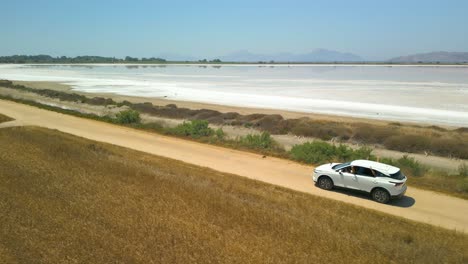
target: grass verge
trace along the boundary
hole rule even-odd
[[[8,263],[26,263],[41,262],[54,263],[75,262],[98,263],[120,262],[129,263],[333,263],[370,263],[381,262],[420,263],[466,263],[468,236],[466,235],[384,214],[343,203],[195,166],[169,159],[92,141],[55,131],[36,127],[0,128],[0,144],[4,150],[0,154],[0,254],[0,259]]]

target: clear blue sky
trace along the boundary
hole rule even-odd
[[[0,55],[25,54],[42,54],[74,56],[79,55],[126,56],[153,56],[165,53],[172,53],[211,58],[240,50],[248,50],[255,53],[270,53],[283,52],[302,53],[318,48],[323,48],[354,53],[370,60],[380,60],[395,56],[430,51],[468,51],[468,1],[394,0],[293,1],[272,0],[266,1],[245,0],[225,1],[175,1],[137,0],[133,1],[65,0],[1,0],[2,20],[0,27]]]

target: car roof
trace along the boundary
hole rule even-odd
[[[366,160],[354,160],[356,161],[352,161],[351,164],[353,166],[359,166],[377,170],[383,173],[388,174],[392,174],[396,173],[401,170],[400,169],[396,167],[386,164],[378,162]]]

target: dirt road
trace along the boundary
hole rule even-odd
[[[421,190],[414,188],[408,188],[407,196],[401,200],[388,205],[379,204],[370,200],[365,196],[343,191],[324,191],[314,186],[311,177],[313,167],[299,164],[291,161],[268,157],[264,158],[259,155],[163,136],[100,122],[61,114],[7,101],[0,100],[0,113],[4,114],[17,120],[15,125],[34,125],[54,129],[93,140],[99,141],[171,158],[221,171],[235,174],[288,188],[345,202],[413,220],[460,231],[468,232],[468,201],[428,191]],[[5,122],[3,126],[9,126]]]

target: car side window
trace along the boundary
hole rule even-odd
[[[375,170],[373,170],[375,174],[376,177],[388,177],[388,176],[384,174],[379,171]]]
[[[363,167],[358,167],[360,166],[356,167],[356,174],[363,176],[372,177],[374,177],[374,175],[371,169]]]
[[[344,168],[343,167],[342,172],[350,173],[351,171],[351,166],[349,166]]]

